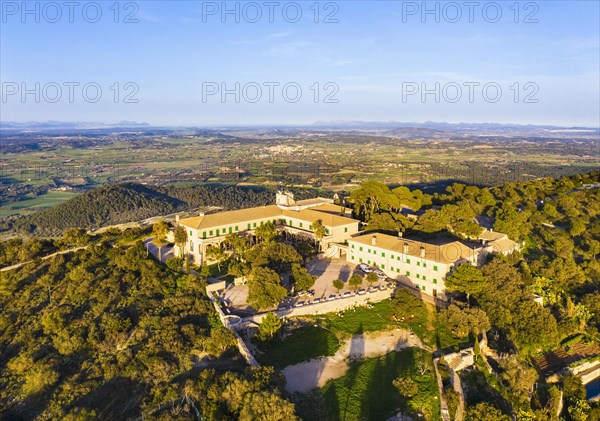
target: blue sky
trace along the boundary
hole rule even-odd
[[[5,121],[53,120],[114,122],[128,120],[164,125],[296,124],[339,120],[484,122],[600,126],[600,10],[598,1],[550,1],[528,2],[476,2],[471,20],[465,2],[428,2],[426,8],[439,11],[439,23],[434,13],[423,15],[422,2],[381,1],[295,2],[275,1],[272,23],[269,19],[269,2],[229,2],[226,7],[239,10],[239,23],[233,14],[223,16],[223,2],[162,1],[120,2],[117,20],[113,1],[99,2],[102,15],[96,24],[94,4],[83,14],[83,4],[73,10],[73,23],[69,22],[69,8],[62,2],[56,2],[63,16],[56,23],[56,11],[45,2],[28,2],[29,10],[39,10],[39,23],[34,12],[23,16],[22,3],[2,1],[0,67],[2,86],[1,119]],[[88,102],[81,89],[87,83],[95,84],[87,98],[93,97],[97,85],[103,90],[98,102]],[[239,93],[239,103],[233,93],[221,97],[222,87]],[[37,102],[34,93],[21,97],[23,88],[39,92]],[[72,102],[68,97],[68,82],[74,82]],[[137,103],[124,103],[125,95],[132,94]],[[139,22],[123,23],[128,12]],[[336,22],[323,22],[325,16],[332,13]],[[302,17],[295,23],[296,10],[301,10]],[[263,95],[256,101],[257,85]],[[269,102],[269,81],[274,96]],[[257,7],[263,15],[255,19]],[[62,95],[57,101],[57,84]],[[320,14],[315,23],[315,8]]]

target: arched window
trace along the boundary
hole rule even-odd
[[[193,241],[190,241],[190,245],[189,246],[190,252],[193,252],[194,250],[194,248]]]

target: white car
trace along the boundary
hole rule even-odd
[[[387,278],[386,274],[382,271],[378,269],[375,269],[374,272],[380,279],[385,279]]]
[[[369,273],[373,272],[373,269],[367,265],[365,264],[360,264],[359,267],[360,270],[365,273]]]

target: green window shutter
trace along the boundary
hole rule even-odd
[[[348,232],[348,228],[346,226],[344,229],[345,234],[346,233]]]
[[[422,278],[424,280],[426,280],[426,276],[424,274]]]
[[[360,247],[359,250],[362,251],[363,251],[363,247]]]
[[[301,221],[299,224],[300,228],[304,227],[303,226],[303,224]]]
[[[359,258],[359,262],[362,263],[363,261],[363,259],[361,258]]]
[[[250,230],[251,229],[251,225],[249,222],[247,225],[247,229]]]
[[[422,287],[423,292],[424,291],[426,290],[426,286],[424,284]]]
[[[423,267],[427,267],[427,265],[424,261],[423,266]]]
[[[385,269],[385,267],[382,263],[381,268],[384,269]]]
[[[205,238],[206,238],[206,234],[207,234],[205,230],[202,234],[202,237]]]
[[[435,277],[433,280],[433,284],[437,284],[437,280]]]
[[[385,252],[383,252],[381,253],[382,257],[385,257]]]
[[[190,236],[194,235],[192,234],[192,230],[190,230],[189,233]]]
[[[433,266],[434,271],[437,271],[438,270],[438,266],[436,265]]]
[[[235,226],[235,230],[236,232],[240,230],[239,229],[238,226]]]
[[[253,227],[256,227],[256,223],[253,223]]]
[[[418,262],[417,260],[417,266],[420,266],[421,265],[419,260]]]
[[[415,284],[415,286],[417,289],[421,289],[420,288],[419,284]]]
[[[232,233],[233,229],[232,227],[229,227],[229,233]]]
[[[420,275],[418,274],[416,274],[416,278],[419,279],[420,279]]]
[[[352,243],[351,248],[354,249],[354,244],[353,245]]]
[[[354,256],[351,256],[351,260],[354,260]]]
[[[213,236],[213,232],[212,229],[209,233],[210,236]]]
[[[411,263],[410,259],[407,258],[406,261],[407,264],[410,264]]]
[[[406,276],[410,276],[410,272],[408,271],[406,271]]]

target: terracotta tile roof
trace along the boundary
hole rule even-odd
[[[218,227],[226,225],[240,224],[264,218],[277,218],[285,216],[297,218],[310,223],[319,220],[326,226],[333,227],[346,225],[359,222],[357,220],[309,208],[298,211],[283,209],[276,205],[269,205],[269,206],[249,208],[238,210],[221,212],[194,217],[186,218],[179,220],[180,224],[193,229],[202,229]]]
[[[269,205],[269,206],[249,208],[231,211],[220,212],[206,215],[182,219],[178,222],[182,225],[196,229],[201,229],[217,227],[225,225],[229,225],[238,223],[242,223],[263,218],[271,218],[281,216],[282,209],[275,205]]]
[[[421,257],[421,248],[424,248],[425,259],[431,261],[447,264],[454,263],[462,259],[472,259],[476,256],[477,252],[458,241],[456,241],[441,245],[437,245],[433,244],[379,233],[367,234],[351,238],[348,242],[354,242],[365,245],[376,247],[400,254],[404,252],[404,245],[407,244],[407,254],[416,257]],[[374,236],[376,240],[376,244],[372,246],[372,239]]]
[[[322,212],[310,208],[298,211],[288,210],[283,211],[284,216],[297,218],[311,223],[319,219],[324,226],[333,227],[341,226],[356,223],[359,221],[357,220],[346,217]]]

